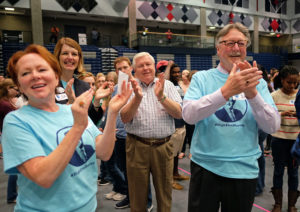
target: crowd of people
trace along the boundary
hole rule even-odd
[[[283,194],[282,190],[284,169],[288,167],[288,212],[297,212],[296,203],[299,195],[298,186],[298,164],[290,151],[300,131],[296,110],[300,111],[294,104],[299,86],[299,72],[294,66],[285,66],[280,70],[271,70],[269,77],[265,70],[255,62],[251,64],[245,60],[247,54],[246,50],[251,41],[248,29],[240,23],[225,25],[216,36],[216,48],[220,61],[218,66],[206,71],[197,71],[183,70],[173,61],[155,61],[152,55],[146,52],[136,53],[131,62],[129,58],[121,56],[114,61],[115,71],[105,74],[99,73],[95,76],[83,68],[83,55],[79,44],[71,38],[64,37],[58,40],[53,54],[42,46],[31,44],[23,51],[16,52],[9,60],[7,70],[9,78],[1,79],[0,86],[0,111],[1,141],[3,148],[4,171],[9,174],[7,196],[7,203],[15,203],[15,210],[24,211],[41,211],[45,208],[56,212],[63,205],[65,211],[95,211],[97,206],[96,194],[98,185],[106,185],[112,182],[112,191],[104,195],[106,199],[118,201],[114,207],[118,209],[127,208],[134,212],[151,211],[153,207],[150,181],[154,184],[158,212],[172,211],[172,189],[183,190],[179,181],[190,180],[187,211],[229,211],[234,212],[251,211],[255,196],[262,193],[264,184],[264,141],[270,136],[270,148],[273,156],[274,168],[272,192],[275,202],[272,212],[281,212]],[[191,177],[179,174],[178,163],[184,156],[191,160]],[[186,145],[190,147],[190,154],[186,156]],[[97,159],[102,160],[98,168]]]

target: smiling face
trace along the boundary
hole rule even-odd
[[[171,73],[171,77],[170,79],[173,83],[173,81],[178,82],[180,79],[181,74],[180,71],[180,67],[176,67],[172,68]]]
[[[25,94],[28,98],[28,103],[31,105],[38,105],[42,103],[50,103],[54,102],[55,94],[55,89],[58,84],[58,77],[54,71],[48,63],[39,55],[35,53],[30,53],[21,57],[16,64],[17,76],[20,91]]]
[[[74,48],[68,45],[64,44],[63,45],[61,49],[61,52],[59,56],[59,63],[61,67],[63,72],[67,71],[71,71],[73,73],[78,66],[79,60],[79,55],[78,51]]]
[[[237,29],[233,28],[224,36],[219,39],[219,43],[217,46],[217,53],[219,57],[220,61],[220,65],[226,70],[230,72],[232,68],[234,63],[241,62],[245,60],[246,56],[246,52],[247,46],[241,47],[240,48],[236,42],[233,47],[230,47],[226,46],[224,42],[222,44],[222,41],[234,41],[234,42],[247,40],[246,36],[241,32]]]
[[[136,58],[135,65],[135,77],[139,79],[142,82],[148,85],[154,80],[155,76],[155,67],[154,63],[149,56],[143,56]]]

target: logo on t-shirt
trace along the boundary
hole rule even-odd
[[[75,151],[69,163],[70,164],[77,167],[82,165],[85,164],[94,153],[95,151],[92,145],[84,143],[84,139],[91,139],[93,143],[94,141],[91,135],[90,136],[86,129],[79,141]],[[62,129],[57,132],[57,144],[59,145],[60,143],[69,131],[71,129],[71,125],[70,127],[66,127]]]
[[[228,100],[227,102],[222,108],[215,112],[216,117],[220,120],[224,122],[235,122],[240,120],[244,117],[246,113],[248,108],[248,104],[247,100],[240,95],[236,95]]]

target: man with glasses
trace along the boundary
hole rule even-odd
[[[218,211],[221,205],[222,211],[238,212],[242,211],[247,212],[251,211],[254,200],[257,179],[259,170],[257,160],[262,155],[258,143],[258,127],[268,133],[276,132],[280,125],[280,118],[266,84],[262,79],[262,72],[257,68],[255,60],[252,65],[245,61],[246,49],[250,44],[250,35],[248,29],[240,23],[225,25],[216,36],[216,47],[220,62],[217,68],[199,72],[194,75],[183,102],[183,119],[190,124],[196,124],[191,149],[191,177],[189,193],[188,211]],[[228,111],[234,112],[235,118],[230,120],[230,115]],[[228,102],[234,102],[234,110],[230,110],[233,106]],[[239,111],[238,116],[235,111]]]

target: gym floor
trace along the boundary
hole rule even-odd
[[[255,198],[252,211],[255,212],[267,212],[271,211],[274,202],[270,189],[272,185],[273,164],[271,155],[266,157],[266,173],[265,182],[266,186],[263,193]],[[117,202],[112,200],[107,200],[104,198],[104,194],[108,193],[112,190],[112,185],[110,184],[105,186],[98,186],[98,191],[97,195],[98,201],[98,206],[96,211],[106,212],[117,211],[129,212],[131,210],[129,208],[125,209],[115,209],[114,206]],[[184,190],[173,190],[172,212],[180,212],[187,211],[189,181],[181,181],[180,184],[184,186]],[[13,210],[14,204],[6,204],[6,195],[7,181],[8,177],[3,171],[3,160],[0,160],[0,170],[1,168],[0,177],[0,212],[12,212]],[[180,174],[189,175],[190,171],[189,166],[190,160],[186,157],[185,157],[179,161],[179,170]],[[287,211],[287,180],[286,173],[285,171],[284,186],[283,207],[283,211]],[[155,191],[152,184],[153,206],[154,204],[153,212],[157,211],[156,208]],[[300,201],[298,201],[297,206],[300,212]]]

